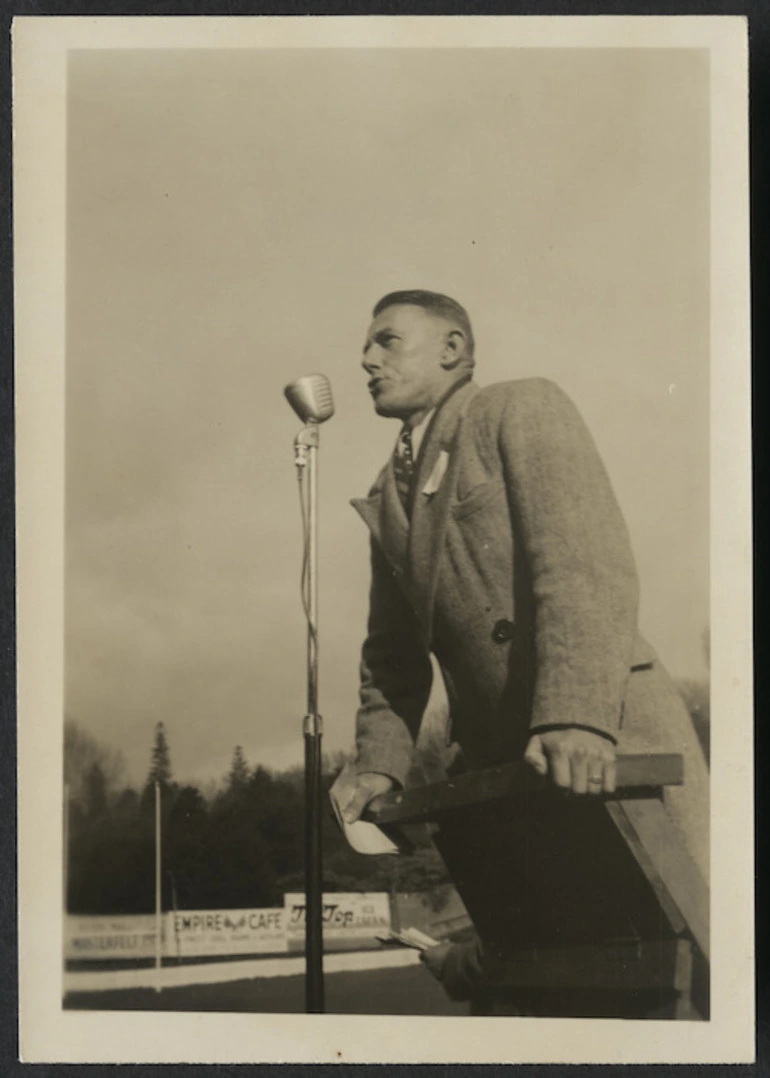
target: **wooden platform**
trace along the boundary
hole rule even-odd
[[[597,798],[564,794],[521,762],[463,775],[442,783],[396,792],[374,802],[368,817],[383,826],[430,821],[436,825],[434,839],[482,940],[484,955],[484,984],[473,1004],[474,1013],[506,1012],[550,1015],[703,1018],[708,1017],[708,888],[667,816],[662,797],[664,787],[683,783],[683,759],[677,755],[619,756],[617,792]]]

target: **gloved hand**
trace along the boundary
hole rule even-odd
[[[420,958],[430,972],[442,985],[447,995],[454,1001],[467,1001],[483,986],[482,951],[480,939],[476,938],[467,942],[459,943],[444,942],[421,952]]]

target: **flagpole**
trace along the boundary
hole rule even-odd
[[[69,867],[69,839],[70,791],[69,784],[65,782],[64,789],[63,822],[63,909],[65,916],[68,912],[68,889]]]
[[[69,940],[70,926],[68,912],[69,849],[70,813],[70,789],[69,784],[65,782],[64,787],[63,814],[63,832],[62,836],[63,848],[63,867],[62,892],[63,914],[63,935],[62,940],[63,946],[62,950],[63,968],[66,972],[69,947]]]
[[[160,982],[162,963],[162,924],[161,901],[161,828],[160,824],[161,794],[159,782],[156,778],[155,785],[155,889],[156,951],[155,959],[156,975],[155,991],[160,992],[162,987]]]

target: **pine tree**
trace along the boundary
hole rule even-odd
[[[246,785],[249,778],[249,769],[241,746],[237,745],[234,750],[232,762],[227,781],[227,787],[228,791],[241,791]]]
[[[171,785],[172,777],[170,753],[163,722],[157,722],[155,729],[155,736],[151,756],[151,761],[147,781],[147,787],[154,786],[155,782],[160,783],[162,789]]]

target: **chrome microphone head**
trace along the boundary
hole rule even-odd
[[[304,423],[320,423],[330,418],[334,412],[334,407],[330,383],[327,377],[322,374],[312,374],[301,377],[287,386],[284,391],[286,398],[295,412]]]

